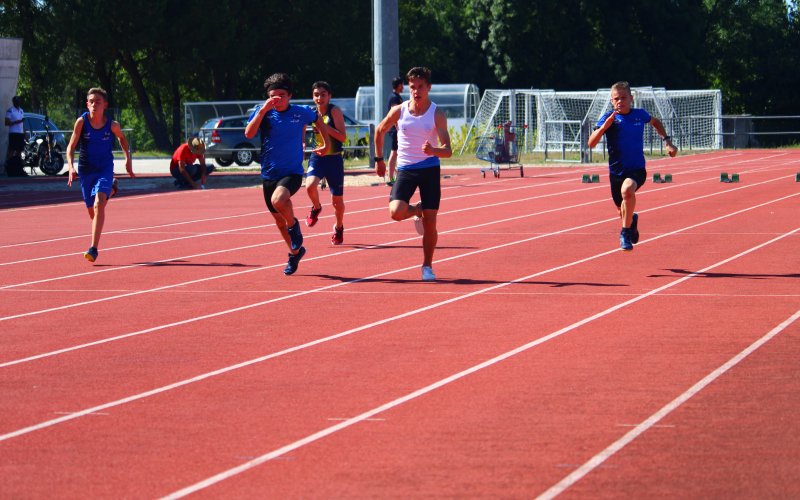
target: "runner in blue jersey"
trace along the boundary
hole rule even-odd
[[[645,162],[643,137],[645,124],[650,124],[664,141],[669,155],[673,158],[677,153],[677,149],[672,143],[662,123],[643,109],[632,108],[633,98],[628,82],[617,82],[611,88],[611,100],[612,110],[605,113],[599,120],[588,141],[589,148],[594,148],[605,133],[609,158],[609,175],[612,198],[618,209],[622,225],[620,236],[620,246],[623,251],[631,251],[639,239],[638,216],[635,212],[636,204],[636,191],[645,183],[647,175]]]
[[[299,224],[294,214],[291,198],[301,187],[303,179],[304,140],[306,125],[315,124],[320,132],[322,143],[313,151],[318,154],[323,154],[329,139],[322,120],[315,110],[302,106],[291,105],[292,83],[287,74],[277,72],[266,79],[264,86],[268,97],[263,104],[257,107],[250,116],[245,131],[246,137],[253,138],[259,131],[261,135],[261,173],[264,198],[269,212],[273,215],[277,227],[290,250],[287,264],[283,271],[286,276],[293,274],[297,270],[300,260],[306,253]]]
[[[101,88],[93,88],[88,91],[87,100],[88,111],[77,119],[67,148],[68,172],[68,186],[71,186],[76,174],[74,166],[74,153],[77,145],[80,144],[80,153],[78,165],[78,171],[82,194],[92,223],[91,247],[83,254],[86,260],[93,262],[98,258],[98,246],[104,223],[107,200],[116,192],[116,182],[114,178],[114,165],[113,150],[114,136],[118,139],[126,160],[126,170],[131,178],[135,177],[132,168],[132,161],[128,143],[122,131],[119,123],[106,117],[104,112],[108,106],[107,92]]]

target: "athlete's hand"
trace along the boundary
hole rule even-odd
[[[615,119],[618,114],[617,110],[614,110],[609,116],[606,120],[604,124],[604,128],[607,130],[615,121]]]
[[[379,177],[384,177],[386,172],[386,167],[385,162],[382,158],[381,160],[377,160],[375,163],[375,167],[376,175]]]
[[[71,187],[73,181],[76,173],[74,168],[70,167],[68,173],[68,187]]]
[[[434,147],[430,144],[430,142],[426,140],[422,147],[422,149],[423,153],[429,156],[434,156],[434,151],[435,151]]]
[[[667,145],[667,153],[668,153],[670,157],[674,157],[677,155],[678,151],[677,147],[675,146],[670,142],[668,142]]]
[[[283,99],[283,97],[281,96],[275,95],[277,96],[270,97],[266,100],[264,104],[264,108],[268,111],[272,109],[276,109]]]

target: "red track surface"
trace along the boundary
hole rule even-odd
[[[9,498],[180,496],[195,491],[206,497],[514,497],[800,497],[800,375],[800,221],[799,151],[748,151],[707,154],[649,162],[649,172],[673,173],[674,184],[646,184],[637,196],[642,239],[631,254],[618,251],[618,224],[604,173],[601,184],[580,184],[583,168],[525,168],[525,179],[513,171],[483,180],[476,171],[445,171],[435,283],[419,282],[420,240],[411,223],[388,220],[386,187],[347,188],[345,246],[329,245],[332,212],[328,204],[317,227],[304,229],[308,253],[295,276],[283,277],[286,249],[264,211],[260,190],[248,188],[121,197],[111,202],[96,265],[83,261],[89,225],[82,202],[54,200],[0,211],[0,497]],[[741,173],[740,184],[720,184],[720,171]],[[303,192],[294,197],[298,217],[309,207]],[[13,195],[4,192],[3,206],[13,206]]]

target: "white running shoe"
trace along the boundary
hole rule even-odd
[[[433,271],[431,266],[422,266],[422,280],[425,281],[435,281],[436,277]]]

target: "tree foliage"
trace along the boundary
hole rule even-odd
[[[100,84],[109,91],[112,109],[125,110],[123,126],[136,129],[138,146],[169,150],[182,140],[182,102],[193,100],[257,99],[263,97],[262,81],[277,70],[291,74],[297,82],[296,97],[310,97],[310,83],[321,78],[330,82],[338,96],[352,96],[360,85],[372,84],[371,2],[293,0],[290,4],[273,0],[116,1],[74,0],[0,0],[0,36],[23,38],[23,57],[19,92],[28,110],[70,110],[69,123],[84,107],[86,89]],[[614,0],[426,0],[399,3],[401,68],[425,64],[433,69],[435,81],[475,83],[481,88],[551,88],[570,91],[603,88],[618,80],[673,89],[721,88],[726,112],[747,112],[755,114],[796,114],[799,108],[797,60],[800,47],[800,24],[797,0],[678,0],[618,2]]]

